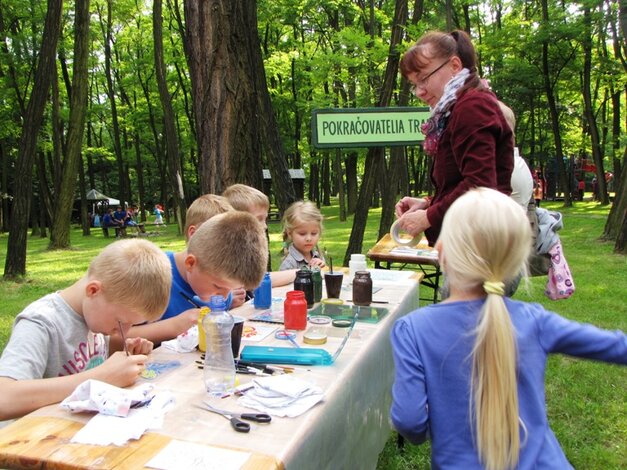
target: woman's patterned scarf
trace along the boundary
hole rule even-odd
[[[438,146],[439,140],[446,126],[447,121],[451,111],[450,111],[457,99],[457,92],[464,84],[470,73],[467,68],[463,68],[460,72],[451,79],[446,85],[442,96],[432,111],[429,119],[422,125],[421,130],[426,137],[423,146],[426,153],[431,156],[435,156]]]

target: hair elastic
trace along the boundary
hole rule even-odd
[[[486,293],[491,294],[502,296],[504,295],[504,291],[505,285],[503,282],[499,281],[486,281],[483,283],[483,287],[486,292]]]
[[[402,246],[415,246],[420,242],[421,238],[421,234],[419,234],[410,239],[408,238],[401,238],[400,233],[401,229],[399,225],[399,220],[396,220],[392,225],[390,230],[390,234],[392,238],[396,243],[397,245]]]

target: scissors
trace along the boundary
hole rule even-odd
[[[216,408],[203,400],[203,403],[200,407],[209,411],[223,416],[230,421],[231,425],[235,431],[245,433],[250,432],[250,424],[243,421],[241,419],[262,423],[269,423],[271,420],[271,416],[264,413],[246,413],[240,414]]]

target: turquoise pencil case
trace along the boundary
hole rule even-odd
[[[250,362],[272,364],[320,365],[329,365],[333,364],[334,360],[333,356],[326,350],[317,348],[299,348],[246,345],[241,351],[240,356],[242,360]]]

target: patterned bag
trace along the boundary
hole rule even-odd
[[[563,253],[561,242],[558,241],[550,248],[549,253],[551,256],[551,265],[548,272],[548,278],[545,293],[551,300],[556,300],[569,298],[574,292],[575,288],[574,282],[570,270]]]

